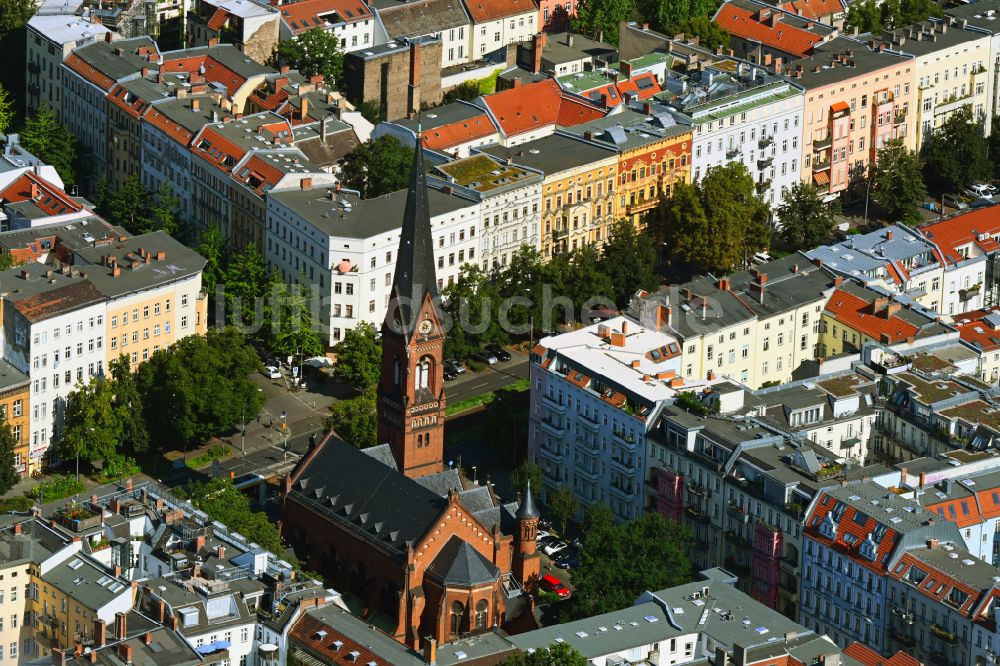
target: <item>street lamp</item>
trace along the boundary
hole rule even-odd
[[[245,443],[246,422],[245,415],[245,411],[247,402],[247,398],[245,398],[242,409],[241,416],[241,451],[243,456],[246,456]]]
[[[477,484],[477,466],[473,465],[471,468],[473,472],[474,477],[473,481],[474,485]]]

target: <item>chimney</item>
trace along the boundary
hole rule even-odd
[[[420,45],[413,41],[410,45],[409,80],[409,97],[408,112],[416,113],[421,108],[420,91]]]
[[[212,37],[207,40],[207,46],[210,48],[217,46],[219,42],[218,38]]]
[[[623,60],[619,62],[619,68],[622,74],[628,79],[632,79],[632,66],[630,62]]]
[[[669,306],[657,305],[656,308],[656,327],[657,331],[661,331],[664,329],[669,327],[670,321],[671,308]]]
[[[774,70],[775,74],[779,75],[783,74],[783,58],[777,56],[774,60]]]
[[[102,619],[94,619],[93,636],[94,647],[103,647],[107,641],[107,625]]]
[[[919,476],[919,480],[918,484],[921,489],[925,487],[926,481],[926,472],[921,471]]]
[[[218,545],[216,551],[216,555],[218,559],[224,559],[226,550],[225,546],[221,545]]]
[[[105,33],[104,37],[104,41],[107,43],[111,43],[112,42],[112,38],[113,32],[109,31]]]
[[[835,278],[834,276],[833,284],[835,287],[839,286],[843,283],[844,279],[842,276],[836,276]]]
[[[627,335],[627,321],[623,319],[621,327],[621,331],[623,335]]]
[[[543,54],[545,48],[547,44],[547,33],[543,32],[534,35],[532,47],[532,73],[538,73],[541,71]]]
[[[124,643],[119,643],[117,646],[117,652],[120,658],[127,664],[132,664],[132,647]]]
[[[195,538],[194,543],[194,552],[199,553],[204,547],[206,542],[206,538],[204,535],[200,535]]]
[[[21,527],[21,523],[18,523],[14,524],[13,529],[15,535],[20,535],[21,533],[22,528]]]
[[[197,113],[200,109],[200,100],[198,99],[192,99],[191,102],[191,110]]]
[[[939,548],[939,540],[933,538],[928,540],[927,540],[926,544],[927,548],[933,550]]]
[[[310,177],[305,177],[300,179],[300,189],[304,191],[312,189],[313,179]]]
[[[152,643],[153,633],[152,631],[147,631],[144,636],[143,639],[143,643],[148,646]]]
[[[730,291],[730,280],[727,278],[722,278],[718,280],[717,286],[720,291]]]
[[[427,637],[424,647],[424,661],[430,666],[436,666],[437,643],[435,638],[431,637]]]
[[[162,624],[165,622],[166,616],[166,602],[162,599],[158,599],[156,602],[156,616],[159,623]]]
[[[574,46],[574,36],[572,33],[568,33],[567,36],[567,46],[571,48]]]
[[[890,229],[886,231],[885,235],[885,239],[888,240],[892,240],[893,238],[893,230]]]
[[[309,108],[308,105],[308,97],[301,97],[301,117],[304,122],[307,121]]]
[[[115,638],[118,640],[123,640],[126,638],[127,630],[127,623],[126,614],[123,612],[117,612],[115,615]]]
[[[51,664],[54,666],[64,666],[67,662],[67,657],[65,649],[61,648],[53,648],[51,654]]]

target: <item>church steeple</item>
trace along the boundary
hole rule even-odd
[[[416,314],[427,295],[434,299],[436,308],[438,296],[425,166],[422,147],[422,131],[418,120],[415,152],[409,189],[407,195],[395,270],[391,299],[399,304],[398,312],[391,304],[386,317],[394,317],[398,314],[402,331],[408,339],[418,324]]]
[[[387,315],[382,327],[382,370],[378,390],[378,434],[380,442],[389,444],[399,470],[408,476],[417,477],[443,470],[443,432],[445,405],[443,374],[443,347],[445,338],[439,306],[426,176],[419,128],[411,181],[404,210],[394,279]]]

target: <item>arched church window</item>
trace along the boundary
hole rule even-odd
[[[476,604],[475,625],[477,630],[481,630],[486,629],[487,625],[488,605],[487,600],[482,599]]]
[[[452,637],[456,637],[460,636],[461,630],[462,619],[464,612],[464,607],[461,603],[456,601],[452,604],[450,622],[450,633]]]

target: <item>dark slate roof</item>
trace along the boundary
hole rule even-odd
[[[420,477],[416,480],[422,485],[440,496],[446,496],[451,490],[461,491],[462,487],[461,478],[457,469],[450,468],[437,473]]]
[[[399,552],[405,552],[406,542],[418,540],[430,530],[446,506],[447,500],[378,459],[369,455],[331,434],[323,443],[313,459],[303,468],[292,488],[291,495],[301,502],[343,525],[363,538]]]
[[[408,339],[417,326],[416,315],[426,296],[430,296],[436,304],[438,299],[437,282],[434,261],[434,248],[431,228],[425,165],[422,150],[415,150],[411,182],[407,194],[392,290],[393,298],[397,303],[397,308],[390,307],[387,316],[392,318],[398,309],[404,334]]]
[[[383,444],[371,447],[361,450],[367,455],[394,469],[398,469],[397,465],[389,444]]]
[[[428,573],[447,584],[469,586],[489,583],[497,580],[500,572],[498,568],[470,545],[459,537],[453,535],[439,553],[428,568]]]
[[[540,514],[535,504],[531,490],[530,479],[527,485],[525,496],[518,509],[516,515],[517,519],[538,518]]]
[[[376,0],[370,4],[376,10],[390,40],[435,34],[451,28],[469,25],[470,21],[461,0],[426,0],[422,1]]]

